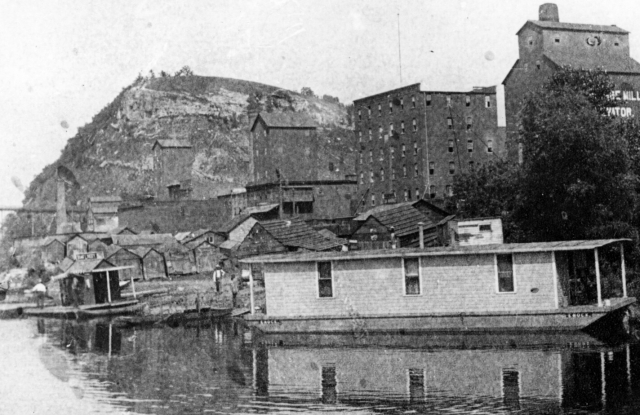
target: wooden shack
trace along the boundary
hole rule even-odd
[[[221,253],[219,248],[206,240],[202,240],[198,245],[188,244],[188,245],[193,251],[198,273],[211,272],[215,269],[216,264],[226,257],[225,255]]]
[[[62,261],[65,257],[65,244],[59,239],[56,238],[46,239],[45,244],[42,248],[42,257],[43,261],[53,263],[58,263]]]
[[[168,278],[166,263],[165,265],[165,259],[163,254],[154,248],[149,248],[141,247],[134,250],[134,251],[141,259],[142,263],[143,279],[148,280],[162,278]]]
[[[75,259],[75,254],[79,252],[80,253],[86,253],[88,250],[88,243],[86,239],[79,235],[75,235],[69,239],[66,243],[66,256],[70,258]]]
[[[133,279],[134,280],[139,280],[143,278],[142,260],[138,255],[130,250],[124,248],[120,248],[110,254],[106,259],[113,263],[115,265],[121,267],[131,267],[121,271],[121,278],[126,281]]]
[[[120,288],[119,282],[120,278],[119,274],[120,268],[115,266],[109,261],[102,259],[96,259],[94,260],[83,260],[75,261],[73,265],[62,274],[53,278],[52,281],[59,281],[60,285],[61,302],[63,306],[68,306],[75,305],[73,300],[77,297],[78,305],[89,305],[113,302],[121,299]]]

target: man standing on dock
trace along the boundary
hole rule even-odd
[[[36,301],[37,307],[42,308],[44,307],[44,303],[47,290],[46,286],[43,283],[42,279],[41,278],[38,283],[33,287],[31,291],[36,294]]]
[[[224,269],[223,271],[221,263],[218,263],[213,273],[213,280],[215,284],[216,290],[216,292],[220,292],[220,287],[221,281],[225,274]]]

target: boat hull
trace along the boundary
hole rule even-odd
[[[570,307],[561,309],[508,312],[444,313],[438,313],[419,315],[383,315],[363,316],[357,315],[305,317],[275,317],[255,315],[245,316],[246,321],[264,333],[349,333],[357,336],[369,333],[384,332],[410,333],[429,332],[523,332],[531,331],[562,332],[581,330],[597,326],[597,322],[606,318],[613,323],[621,320],[629,305],[635,303],[635,298],[616,299],[610,306],[601,307],[591,306]]]
[[[22,313],[28,316],[50,318],[79,319],[85,319],[127,314],[133,314],[140,311],[144,308],[144,304],[133,301],[127,301],[123,302],[109,303],[88,306],[82,306],[78,308],[73,307],[61,306],[38,308],[25,308]]]

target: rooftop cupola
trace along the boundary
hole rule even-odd
[[[559,22],[559,17],[558,6],[553,3],[546,3],[539,6],[539,21],[546,21]]]

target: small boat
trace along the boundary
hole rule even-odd
[[[168,317],[167,315],[157,314],[152,315],[144,315],[122,316],[117,317],[111,321],[115,326],[127,328],[134,327],[148,327],[157,326],[163,324]]]
[[[39,308],[26,308],[21,312],[25,315],[39,317],[78,319],[84,319],[136,313],[142,310],[145,305],[135,300],[129,301],[121,301],[109,303],[102,303],[76,307],[68,306],[58,306]]]

